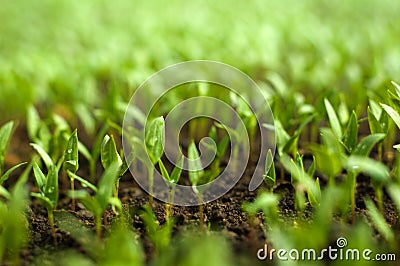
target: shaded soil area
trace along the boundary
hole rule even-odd
[[[265,261],[261,262],[257,260],[256,251],[263,246],[266,240],[264,232],[263,217],[261,213],[251,223],[242,209],[243,201],[253,201],[257,195],[257,191],[251,192],[247,189],[250,178],[248,173],[231,191],[219,199],[204,206],[204,220],[211,230],[221,232],[230,242],[235,254],[243,260],[243,265],[266,265]],[[24,265],[31,265],[39,258],[45,258],[55,252],[72,249],[85,255],[85,249],[67,233],[57,229],[57,245],[54,244],[50,227],[47,221],[47,213],[45,209],[34,201],[29,210],[29,215],[31,230],[31,241],[23,253],[23,259]],[[121,181],[120,198],[132,215],[132,225],[141,238],[147,261],[151,260],[154,254],[154,246],[146,235],[146,228],[138,213],[144,205],[148,204],[148,195],[136,186],[132,178],[125,178]],[[280,205],[280,216],[283,220],[298,219],[310,220],[312,216],[312,209],[310,205],[299,215],[295,209],[294,189],[288,181],[282,180],[273,191],[281,196]],[[199,214],[198,207],[185,207],[173,206],[173,216],[176,222],[173,235],[177,235],[180,231],[199,226]],[[364,200],[365,197],[375,198],[372,186],[365,180],[357,185],[357,216],[362,218],[366,216]],[[398,217],[395,207],[385,194],[385,217],[390,226],[396,226]],[[89,228],[93,227],[93,216],[79,203],[74,215]],[[160,224],[165,223],[165,204],[154,200],[153,210]],[[70,210],[70,200],[63,195],[58,210]],[[107,210],[107,224],[111,223],[115,216],[112,211]],[[400,228],[393,228],[399,233]],[[379,233],[376,238],[380,238]]]

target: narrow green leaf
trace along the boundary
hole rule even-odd
[[[353,155],[368,156],[370,153],[374,145],[375,145],[379,142],[384,139],[385,135],[386,134],[373,134],[366,137],[362,140],[360,142],[353,151],[352,153]]]
[[[346,161],[346,168],[353,171],[358,172],[362,172],[367,175],[371,177],[373,183],[379,186],[381,186],[388,182],[389,178],[389,168],[380,162],[367,157],[352,155]]]
[[[162,156],[163,152],[164,136],[164,126],[165,128],[164,118],[161,116],[151,121],[146,131],[145,141],[147,150],[150,158],[153,164],[154,166]]]
[[[44,192],[45,196],[49,199],[52,204],[53,208],[55,208],[57,204],[58,200],[58,172],[57,168],[53,165],[50,169],[46,179],[47,179]]]
[[[337,138],[341,139],[342,135],[343,135],[341,126],[339,120],[335,111],[328,99],[325,98],[324,100],[325,106],[328,116],[329,121],[332,129]]]
[[[353,111],[351,115],[346,129],[343,136],[343,142],[347,150],[351,153],[354,149],[356,146],[358,138],[358,130],[357,117],[355,112]]]
[[[392,85],[395,87],[396,91],[397,94],[400,99],[400,85],[393,81],[391,81]]]
[[[267,153],[265,165],[265,169],[264,180],[267,186],[270,188],[274,187],[276,183],[276,173],[275,169],[274,160],[271,149],[269,149]]]
[[[310,177],[314,176],[314,175],[316,168],[316,160],[315,156],[313,156],[313,160],[307,171],[307,173]]]
[[[181,157],[178,161],[176,166],[174,168],[171,174],[170,178],[170,182],[177,184],[180,178],[184,162],[184,158],[182,155]]]
[[[368,108],[368,119],[370,130],[371,133],[373,134],[380,133],[384,133],[383,129],[380,123],[372,112],[369,106]]]
[[[6,190],[8,189],[6,189],[2,186],[0,184],[0,197],[2,197],[8,200],[11,198],[11,194]]]
[[[54,164],[52,160],[45,150],[40,146],[34,143],[29,144],[36,150],[43,160],[48,170],[50,171],[51,167],[55,165]]]
[[[65,171],[70,171],[74,173],[76,173],[79,167],[78,148],[78,141],[77,130],[75,130],[71,135],[68,141],[66,149],[64,153],[64,167]]]
[[[228,135],[224,137],[220,142],[217,147],[217,157],[220,158],[224,156],[226,152],[228,146],[230,142],[229,136]]]
[[[390,227],[386,222],[385,218],[381,215],[379,211],[375,205],[370,199],[366,199],[365,202],[366,208],[367,206],[368,213],[376,229],[383,235],[386,240],[390,242],[394,240],[394,236],[393,232]]]
[[[315,182],[315,184],[310,190],[309,188],[307,193],[309,201],[312,207],[316,208],[317,207],[320,205],[321,195],[321,193],[319,179],[318,177]]]
[[[40,126],[41,122],[42,123],[38,113],[34,106],[29,106],[27,110],[27,129],[29,138],[33,141],[35,141],[37,140],[37,136]]]
[[[198,151],[194,141],[191,141],[191,142],[188,149],[188,156],[189,176],[190,182],[191,182],[193,186],[197,186],[202,178],[204,174],[204,172]]]
[[[34,177],[39,190],[42,192],[44,192],[44,188],[46,184],[46,177],[43,173],[41,169],[39,167],[37,163],[35,162],[33,165]]]
[[[394,145],[393,148],[398,149],[396,150],[400,152],[400,144],[396,144],[398,145]]]
[[[31,195],[32,196],[38,199],[41,205],[42,205],[47,209],[51,211],[55,210],[54,209],[54,206],[50,199],[43,195],[44,194],[36,193],[32,192]]]
[[[390,106],[381,103],[382,108],[383,108],[392,119],[395,123],[400,130],[400,116],[398,112],[396,111]]]
[[[395,204],[397,208],[398,212],[400,212],[400,186],[397,184],[391,184],[391,185],[387,187],[388,192],[390,196]]]
[[[112,192],[116,178],[118,177],[120,164],[117,162],[113,162],[105,171],[100,180],[98,186],[98,190],[95,196],[97,201],[102,208],[104,210],[107,206],[109,197],[112,197]]]
[[[87,187],[94,191],[95,192],[97,192],[97,187],[92,184],[88,181],[72,172],[68,171],[67,173],[70,178],[79,182],[80,182],[83,187]]]
[[[164,165],[162,161],[160,159],[158,162],[162,176],[167,182],[171,182],[171,180],[169,174]]]
[[[0,179],[0,185],[1,185],[7,180],[8,180],[9,177],[13,171],[14,171],[21,166],[27,164],[27,162],[25,162],[18,164],[11,168],[2,175]]]
[[[5,161],[5,157],[7,148],[10,141],[14,124],[14,123],[15,122],[11,121],[7,123],[0,128],[0,175],[2,174]]]
[[[117,162],[120,166],[122,165],[122,161],[120,156],[117,150],[114,138],[111,134],[111,137],[105,134],[101,148],[101,161],[104,168],[105,169],[107,169],[112,163]]]

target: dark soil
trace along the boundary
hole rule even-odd
[[[265,262],[258,261],[256,257],[257,250],[264,245],[266,239],[263,229],[263,218],[261,214],[251,223],[241,207],[244,201],[253,201],[258,192],[248,192],[249,175],[246,175],[231,191],[216,201],[206,204],[204,208],[204,222],[214,231],[219,231],[229,239],[235,253],[244,260],[244,264],[251,265],[265,265]],[[34,201],[29,210],[29,216],[31,224],[31,241],[27,249],[23,253],[24,265],[31,265],[38,257],[45,258],[54,252],[72,249],[85,254],[85,249],[67,233],[57,229],[57,246],[54,245],[50,227],[47,221],[47,211]],[[148,195],[136,186],[132,179],[126,178],[121,181],[120,197],[124,204],[129,208],[132,215],[133,226],[141,238],[148,261],[153,257],[154,247],[147,237],[144,224],[137,213],[148,201]],[[294,190],[288,181],[283,180],[273,191],[281,195],[280,208],[280,215],[283,220],[294,219],[299,216],[295,209],[294,198]],[[183,207],[173,206],[173,216],[176,222],[174,229],[174,234],[192,227],[199,227],[199,216],[198,207]],[[365,217],[364,197],[375,198],[373,187],[365,180],[359,183],[357,189],[357,216]],[[385,216],[388,223],[393,226],[397,225],[398,216],[395,207],[385,194]],[[93,228],[93,216],[78,203],[75,215],[83,224]],[[160,224],[165,223],[165,206],[162,202],[154,201],[153,209]],[[59,210],[70,210],[70,200],[64,197],[59,204]],[[305,220],[309,220],[312,216],[312,207],[307,207],[300,217]],[[110,209],[107,213],[107,219],[109,224],[115,217]]]

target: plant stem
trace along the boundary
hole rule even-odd
[[[356,180],[357,176],[357,174],[351,171],[348,173],[348,177],[351,178],[350,194],[351,204],[351,220],[353,224],[355,221],[355,210],[356,204],[355,200],[356,186]]]
[[[377,201],[379,210],[383,215],[384,213],[383,196],[382,188],[383,187],[377,187],[375,193],[376,193]]]
[[[119,192],[119,178],[120,180],[119,176],[115,181],[115,184],[113,193],[115,198],[118,198],[119,194],[118,196]]]
[[[75,212],[76,207],[75,204],[74,186],[74,179],[72,178],[70,179],[71,187],[72,198],[71,201],[71,211],[74,212]]]
[[[204,222],[204,205],[202,201],[202,194],[199,193],[198,195],[199,205],[199,214],[200,226],[201,230],[204,230],[205,229]]]
[[[48,217],[50,226],[52,231],[52,235],[54,242],[55,246],[57,245],[56,234],[54,222],[54,215],[53,210],[49,210],[48,208]]]

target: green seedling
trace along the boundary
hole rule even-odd
[[[4,188],[0,186],[0,197],[6,198],[6,202],[0,201],[0,259],[1,261],[11,265],[21,265],[20,254],[22,250],[29,242],[29,224],[25,215],[26,207],[28,203],[27,189],[24,186],[24,180],[20,179],[10,193]]]
[[[119,162],[113,162],[105,171],[100,180],[97,187],[92,184],[86,180],[70,172],[69,171],[69,175],[72,175],[74,179],[80,182],[82,186],[87,187],[94,191],[96,195],[92,196],[85,190],[75,191],[74,196],[94,215],[95,219],[95,228],[97,237],[100,238],[101,236],[101,219],[106,209],[110,205],[115,206],[120,214],[122,211],[122,205],[120,200],[112,196],[113,189],[115,181],[118,177],[120,166]],[[69,194],[72,196],[72,193]]]
[[[154,169],[154,166],[158,163],[162,156],[164,151],[163,148],[165,135],[164,134],[165,123],[163,117],[158,117],[150,122],[146,131],[145,142],[148,154],[153,165],[149,167],[148,172],[149,170],[149,202],[151,207],[153,200],[152,194],[153,196]]]
[[[47,170],[47,175],[44,174],[36,162],[33,165],[34,176],[39,192],[32,192],[31,195],[39,200],[39,203],[43,205],[47,210],[49,222],[51,227],[54,240],[56,243],[56,238],[54,220],[54,211],[57,205],[59,196],[58,191],[58,177],[59,167],[54,164],[50,157],[40,146],[35,144],[31,144],[34,149],[38,152],[46,166]]]
[[[265,167],[264,181],[272,194],[274,187],[276,184],[276,174],[275,170],[274,159],[272,153],[273,152],[269,149],[267,153]]]
[[[300,210],[304,210],[306,202],[304,195],[306,191],[307,193],[310,204],[314,207],[318,207],[320,200],[321,196],[321,192],[318,178],[314,181],[310,175],[305,171],[303,163],[303,159],[301,155],[297,153],[295,160],[291,159],[288,155],[284,154],[280,157],[280,162],[285,169],[291,173],[291,183],[295,189],[295,203],[296,208]],[[312,164],[309,169],[310,173],[314,171],[314,167]]]
[[[161,172],[161,173],[169,189],[168,196],[168,202],[170,202],[171,203],[166,203],[166,219],[168,220],[170,216],[172,211],[172,207],[171,202],[173,205],[175,192],[176,185],[179,181],[181,174],[183,166],[184,161],[184,157],[182,156],[177,163],[172,172],[170,176],[168,172],[166,169],[163,163],[160,158],[159,163],[158,162]]]
[[[164,225],[161,226],[155,216],[150,206],[145,205],[140,213],[140,216],[146,226],[147,234],[149,238],[153,243],[155,247],[157,254],[159,254],[166,250],[170,244],[172,234],[172,230],[174,226],[174,222],[170,219],[167,219]]]
[[[20,163],[12,167],[5,172],[4,173],[5,159],[6,153],[12,134],[14,123],[15,122],[11,121],[4,125],[0,128],[0,185],[2,185],[10,176],[15,170],[22,166],[26,164],[26,162],[22,163]]]
[[[229,137],[230,136],[226,135],[221,139],[223,140],[218,141],[217,130],[215,126],[213,125],[210,130],[208,136],[209,137],[217,144],[216,151],[214,150],[214,146],[209,144],[205,142],[204,144],[206,147],[208,149],[215,153],[215,157],[210,167],[210,175],[211,173],[213,179],[217,177],[220,174],[221,170],[220,166],[221,162],[221,160],[226,153],[228,147],[230,142]]]
[[[73,177],[73,175],[68,174],[71,173],[75,174],[79,168],[78,140],[77,131],[76,129],[69,138],[66,149],[64,155],[64,161],[63,166],[70,179],[71,188],[71,192],[74,193],[75,181]],[[71,210],[75,212],[75,198],[76,197],[72,196]]]
[[[128,168],[129,167],[123,167],[122,168],[123,164],[121,157],[118,152],[116,146],[113,136],[106,135],[103,140],[103,142],[101,146],[101,162],[105,170],[106,169],[112,164],[116,162],[119,166],[119,172],[118,176],[115,181],[115,183],[113,187],[113,193],[114,197],[118,198],[119,182],[120,179],[125,172]]]
[[[204,221],[204,216],[203,193],[207,186],[203,186],[211,181],[212,176],[204,171],[196,145],[193,140],[192,140],[189,146],[188,151],[188,159],[189,175],[189,179],[192,185],[192,188],[198,197],[199,209],[199,213],[200,225],[203,229]]]

